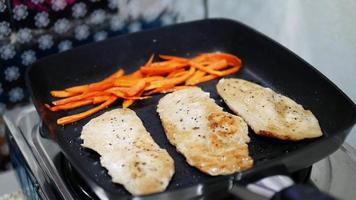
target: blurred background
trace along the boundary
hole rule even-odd
[[[187,0],[87,0],[83,1],[77,0],[0,0],[0,114],[6,109],[10,109],[29,103],[29,95],[25,85],[24,74],[28,66],[40,58],[85,44],[106,39],[114,36],[177,23],[207,18],[228,18],[237,20],[259,31],[290,49],[316,68],[331,80],[356,103],[356,38],[356,0],[315,0],[311,1],[273,0],[266,1],[254,0],[245,1],[241,0],[197,0],[193,1]],[[8,151],[4,137],[4,127],[3,122],[0,118],[0,171],[4,171],[10,168]],[[356,129],[353,129],[346,141],[355,149],[356,145]],[[17,190],[9,184],[10,192]],[[6,185],[1,184],[0,188],[6,191]],[[13,177],[10,171],[6,176]]]

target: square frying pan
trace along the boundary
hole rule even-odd
[[[230,77],[237,77],[261,84],[291,98],[313,112],[318,119],[323,132],[323,137],[295,142],[282,141],[258,136],[249,129],[249,135],[251,139],[249,146],[250,153],[255,162],[254,167],[246,171],[228,176],[211,177],[205,174],[187,164],[184,157],[168,142],[156,111],[158,100],[164,95],[156,95],[150,99],[135,102],[131,108],[135,111],[159,146],[167,150],[175,162],[175,174],[165,192],[142,197],[151,199],[166,198],[176,198],[180,199],[194,197],[228,187],[231,180],[238,182],[265,175],[262,171],[275,166],[283,166],[289,173],[310,166],[338,149],[353,126],[356,118],[356,106],[348,97],[329,80],[314,68],[292,52],[260,33],[238,22],[224,19],[210,19],[180,24],[121,36],[100,42],[87,45],[41,59],[29,68],[26,79],[35,106],[42,120],[41,136],[51,138],[58,143],[65,156],[80,174],[99,199],[133,198],[121,185],[113,183],[105,168],[100,165],[100,156],[92,150],[81,147],[82,142],[79,137],[83,126],[91,119],[111,109],[121,107],[120,101],[107,109],[81,121],[64,126],[57,125],[56,120],[63,116],[76,113],[88,108],[81,108],[69,111],[51,112],[43,105],[54,100],[50,95],[51,90],[63,89],[75,85],[88,83],[101,80],[121,67],[128,73],[137,70],[148,58],[153,53],[190,57],[206,52],[222,51],[233,54],[241,58],[242,62],[242,69]],[[198,85],[205,91],[209,92],[212,98],[227,111],[231,112],[218,95],[216,89],[217,79]]]

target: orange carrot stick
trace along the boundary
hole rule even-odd
[[[182,75],[181,76],[167,79],[158,81],[154,81],[149,84],[145,89],[145,90],[149,90],[164,86],[165,85],[169,84],[178,85],[185,82],[186,80],[194,74],[195,70],[194,66],[193,68],[192,66],[189,70]]]
[[[65,89],[65,91],[75,94],[87,92],[89,90],[87,89],[94,90],[100,90],[100,89],[103,85],[107,85],[108,83],[113,81],[117,78],[121,77],[124,75],[124,71],[123,69],[119,69],[118,71],[106,78],[101,81],[96,82],[94,83],[81,85],[68,88]]]
[[[109,92],[114,95],[120,98],[127,99],[132,99],[139,100],[151,98],[150,96],[141,97],[140,95],[132,96],[127,96],[125,92],[122,91],[127,91],[128,88],[112,87],[114,88],[111,88],[105,91]]]
[[[144,74],[151,75],[149,76],[156,75],[162,75],[167,74],[178,69],[188,66],[187,65],[186,63],[170,62],[172,63],[167,63],[166,65],[160,66],[156,66],[158,67],[153,66],[155,63],[148,67],[141,67],[140,71]]]
[[[136,84],[129,88],[128,87],[127,93],[126,91],[127,96],[134,96],[141,92],[142,91],[143,91],[146,85],[146,81],[142,79],[140,80],[136,83]]]
[[[101,81],[102,82],[111,81],[115,80],[115,79],[123,76],[124,74],[124,70],[122,69],[120,69],[108,77]]]
[[[168,79],[168,82],[174,84],[174,85],[178,85],[183,83],[189,78],[193,75],[196,70],[195,67],[191,67],[186,73],[181,76]]]
[[[144,77],[143,76],[143,74],[138,70],[128,75],[122,77],[122,78],[127,79],[136,79]]]
[[[146,81],[144,82],[148,82],[147,83],[159,80],[162,80],[166,78],[162,76],[149,76],[151,77],[146,77],[142,79]]]
[[[75,93],[76,94],[85,92],[89,86],[88,83],[87,85],[83,85],[75,86],[68,88],[67,88],[64,90],[72,93]]]
[[[127,96],[127,95],[129,88],[130,87],[114,87],[110,88],[106,90],[105,91],[115,95],[116,96],[120,97],[123,96]]]
[[[176,73],[170,77],[167,76],[168,79],[171,78],[179,77],[185,74],[186,73],[185,69],[184,71],[181,71]]]
[[[199,70],[197,70],[185,83],[185,85],[195,85],[198,80],[199,79],[205,75],[207,73]]]
[[[68,116],[60,118],[57,120],[57,124],[62,125],[63,125],[67,124],[72,123],[85,118],[99,111],[104,109],[113,103],[117,100],[117,97],[113,96],[112,97],[103,103],[98,106],[95,107],[88,110],[84,112]]]
[[[96,104],[101,103],[105,101],[106,101],[112,97],[107,95],[106,95],[104,96],[96,96],[92,98],[93,100],[93,104]]]
[[[119,87],[130,87],[136,84],[140,80],[138,79],[132,79],[120,78],[116,80],[115,81],[114,86]],[[162,80],[165,78],[162,76],[149,76],[151,77],[140,78],[146,81],[145,82],[149,83],[150,82],[158,80]]]
[[[115,85],[114,84],[112,81],[108,82],[110,81],[106,81],[104,82],[94,83],[89,85],[88,88],[87,92],[88,91],[101,91],[109,88]]]
[[[200,70],[213,75],[222,76],[222,72],[218,71],[215,70],[204,66],[199,63],[191,61],[190,64],[191,66],[195,67]]]
[[[205,59],[212,60],[226,60],[228,63],[228,65],[232,65],[233,66],[237,65],[241,65],[241,60],[237,57],[231,54],[218,52],[214,52],[216,53],[207,53],[203,54],[205,58]]]
[[[220,70],[224,69],[228,67],[228,62],[225,60],[218,60],[218,61],[210,63],[207,67],[215,70]]]
[[[240,69],[240,66],[236,66],[238,67],[235,67],[222,71],[224,77],[225,76],[232,74],[236,72]]]
[[[186,69],[183,68],[173,71],[166,76],[166,78],[171,78],[177,76],[177,74],[178,74],[182,75],[179,73],[182,73],[186,71],[184,70]]]
[[[107,81],[103,81],[90,84],[77,86],[71,87],[64,90],[66,91],[75,94],[81,93],[85,93],[89,91],[96,91],[103,90],[107,88],[109,88],[113,86],[113,84],[112,80],[105,80]]]
[[[154,58],[154,54],[153,53],[145,64],[144,66],[148,67],[149,66],[152,64]]]
[[[123,109],[124,108],[127,108],[132,105],[135,101],[134,99],[125,99],[122,104]]]
[[[121,87],[130,87],[136,84],[138,80],[136,79],[128,79],[124,78],[122,79],[118,78],[120,79],[115,80],[114,86]]]
[[[167,84],[162,86],[154,89],[146,93],[145,95],[153,95],[151,94],[161,93],[163,91],[168,90],[175,87],[175,85],[173,84],[169,84],[169,83]]]
[[[62,105],[54,106],[52,107],[47,104],[45,104],[46,107],[52,111],[66,110],[68,110],[83,106],[88,105],[93,103],[93,100],[89,99],[87,100],[82,100],[74,102],[72,102]]]
[[[55,90],[51,91],[51,95],[63,99],[53,101],[54,107],[47,105],[45,106],[54,111],[61,109],[70,109],[88,104],[96,104],[101,103],[99,106],[79,114],[58,119],[57,123],[65,124],[79,120],[96,112],[96,108],[100,110],[102,105],[110,102],[113,98],[117,99],[120,98],[124,99],[123,103],[123,107],[128,107],[133,104],[135,100],[150,98],[148,95],[159,93],[171,92],[189,87],[193,85],[231,74],[237,72],[241,67],[241,60],[237,57],[231,54],[217,52],[213,53],[203,53],[191,59],[176,56],[162,55],[158,56],[165,61],[157,62],[153,62],[154,58],[154,54],[152,54],[143,66],[138,70],[128,75],[124,75],[124,70],[121,69],[102,80],[97,82],[71,87],[64,90]],[[144,91],[148,91],[142,96],[141,96]]]
[[[103,95],[107,95],[109,93],[105,92],[99,91],[93,91],[95,92],[91,92],[84,94],[82,94],[66,98],[58,100],[52,102],[52,104],[57,105],[61,105],[76,101],[77,101],[90,97]]]
[[[197,84],[208,81],[218,78],[218,76],[214,75],[207,75],[205,76],[204,76],[198,79],[196,83]]]
[[[114,94],[118,96],[122,95],[130,97],[130,96],[134,96],[141,92],[145,88],[146,84],[146,81],[143,79],[139,79],[136,84],[130,87],[113,87],[105,91],[108,92],[113,93],[117,93],[119,94]],[[125,94],[120,94],[123,93]]]
[[[77,93],[70,92],[63,90],[52,90],[54,91],[50,91],[50,93],[53,97],[62,98],[69,97],[76,94]]]

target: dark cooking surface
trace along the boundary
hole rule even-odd
[[[153,52],[190,57],[203,52],[222,51],[238,55],[242,60],[244,68],[232,77],[242,78],[262,84],[290,97],[312,111],[319,120],[324,133],[322,138],[297,142],[285,142],[267,138],[257,137],[250,131],[251,142],[249,146],[250,152],[255,162],[255,167],[242,174],[245,179],[258,173],[264,167],[276,165],[285,165],[290,172],[306,167],[319,160],[336,150],[344,140],[350,128],[355,123],[355,105],[337,88],[323,76],[309,65],[289,51],[260,34],[236,22],[225,20],[204,20],[132,34],[115,38],[79,48],[43,59],[30,68],[28,72],[27,82],[32,92],[32,97],[38,111],[44,123],[43,135],[53,138],[60,146],[65,155],[92,188],[101,187],[106,195],[112,198],[129,194],[122,186],[112,183],[105,169],[100,166],[99,155],[90,150],[80,147],[81,142],[79,138],[81,127],[91,119],[108,110],[120,107],[120,101],[108,109],[80,122],[65,126],[56,126],[56,119],[61,116],[75,113],[83,109],[78,109],[73,111],[51,112],[43,106],[54,99],[49,95],[49,91],[55,89],[62,89],[70,86],[99,80],[112,73],[121,65],[128,72],[136,70]],[[131,107],[143,121],[145,126],[157,143],[168,151],[175,161],[176,172],[166,191],[170,191],[202,183],[216,178],[205,175],[187,164],[184,159],[167,140],[156,112],[157,102],[162,95],[157,95],[150,99],[137,102]],[[226,107],[217,94],[215,87],[217,80],[200,85],[202,89],[209,92],[219,105]]]
[[[57,165],[59,169],[60,169],[63,176],[68,177],[65,181],[68,186],[74,194],[76,194],[78,198],[82,200],[87,199],[97,199],[96,195],[91,191],[90,187],[87,186],[86,182],[82,179],[80,175],[72,166],[70,162],[66,159],[64,157],[62,154],[59,154],[57,158]],[[314,187],[317,187],[312,184],[310,177],[312,169],[312,167],[307,167],[307,168],[299,170],[298,171],[291,174],[291,176],[294,182],[298,184],[307,184]],[[218,196],[222,198],[218,198],[215,195],[215,199],[222,199],[226,200],[230,199],[231,200],[235,199],[236,200],[231,194],[219,192]]]

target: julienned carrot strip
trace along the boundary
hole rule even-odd
[[[123,109],[124,108],[127,108],[132,105],[135,101],[134,99],[125,99],[122,104]]]
[[[145,81],[145,82],[149,83],[154,81],[161,80],[165,79],[165,77],[161,76],[152,76],[143,78]]]
[[[50,93],[53,97],[62,98],[69,97],[76,94],[77,93],[70,92],[63,90],[52,90],[54,91],[50,91]]]
[[[151,96],[135,96],[129,97],[125,96],[125,97],[122,98],[125,99],[138,100],[142,100],[152,98]]]
[[[145,64],[144,66],[148,67],[149,66],[152,64],[154,58],[154,54],[153,53]]]
[[[101,91],[109,88],[113,86],[114,86],[114,82],[112,81],[107,81],[103,82],[95,83],[89,85],[87,91],[87,92],[90,91]]]
[[[111,82],[115,80],[115,79],[120,77],[124,75],[124,70],[122,69],[120,69],[113,74],[109,76],[101,81],[96,82],[94,83],[81,85],[68,88],[67,88],[64,90],[73,94],[83,93],[88,91],[88,89],[93,90],[100,90],[101,87],[109,82]]]
[[[103,81],[90,84],[78,86],[73,87],[65,89],[65,91],[75,94],[81,93],[85,93],[89,91],[96,91],[103,90],[107,88],[109,88],[113,86],[113,80],[105,80],[107,81]]]
[[[72,109],[83,106],[88,105],[93,103],[93,100],[80,100],[82,101],[72,102],[67,104],[56,106],[52,108],[56,109],[57,106],[58,108],[58,109],[63,110],[67,110]]]
[[[127,95],[126,94],[128,88],[120,87],[113,87],[111,88],[106,90],[106,92],[108,92],[118,97],[122,97]]]
[[[168,82],[174,84],[174,85],[178,85],[183,83],[189,78],[193,75],[196,70],[195,67],[190,67],[189,71],[188,71],[184,74],[182,76],[171,78],[167,80]]]
[[[175,75],[182,73],[180,72],[185,72],[185,69],[183,68],[176,70],[170,73],[165,77],[167,78],[171,78],[177,76]]]
[[[238,67],[235,67],[222,71],[224,77],[225,76],[232,74],[236,72],[240,69],[239,65]]]
[[[194,74],[195,70],[194,66],[193,68],[192,66],[189,70],[182,75],[181,76],[167,79],[164,80],[151,82],[150,85],[145,88],[145,90],[150,90],[161,87],[168,84],[178,85],[185,82],[188,78]]]
[[[226,60],[221,60],[214,62],[210,63],[207,67],[215,70],[220,70],[224,69],[228,67],[228,64]]]
[[[67,124],[79,120],[88,116],[109,105],[119,98],[124,99],[122,106],[129,107],[135,100],[139,100],[149,98],[151,94],[160,93],[166,93],[189,87],[207,81],[234,73],[240,69],[241,65],[241,60],[233,55],[219,52],[217,53],[204,53],[190,59],[175,56],[163,55],[159,57],[165,61],[153,62],[154,56],[152,54],[145,64],[138,70],[128,75],[124,75],[124,70],[120,69],[111,75],[100,81],[94,83],[81,85],[68,88],[61,90],[55,90],[51,91],[51,96],[63,98],[52,102],[54,106],[45,105],[53,111],[70,109],[89,104],[96,104],[101,103],[100,105],[85,112],[62,118],[57,121],[58,124]],[[146,91],[144,95],[141,94]]]
[[[129,88],[128,87],[127,93],[126,91],[127,96],[134,96],[141,92],[142,91],[143,91],[146,85],[146,81],[142,79],[140,79],[136,84]]]
[[[133,98],[131,99],[124,99],[123,104],[122,102],[122,107],[125,108],[126,108],[133,104],[133,103],[137,100]],[[137,94],[137,97],[139,97],[143,94],[143,90],[141,91]]]
[[[130,79],[122,78],[118,78],[116,81],[115,79],[114,86],[119,87],[130,87],[136,84],[140,79]],[[162,76],[149,76],[151,77],[140,78],[146,81],[147,83],[158,80],[161,80],[166,79]]]
[[[65,104],[51,107],[47,104],[46,103],[46,107],[52,111],[67,110],[73,109],[79,107],[91,104],[93,103],[93,100],[89,99],[87,100],[82,100],[74,102],[72,102]]]
[[[128,79],[124,78],[120,79],[120,78],[116,80],[115,79],[114,86],[121,87],[130,87],[136,84],[138,80],[136,79]]]
[[[241,60],[237,57],[231,54],[219,52],[215,52],[217,53],[205,53],[204,55],[206,59],[213,60],[225,60],[229,63],[228,64],[233,66],[237,65],[241,65]]]
[[[202,77],[197,80],[196,84],[197,84],[208,81],[218,78],[218,76],[214,75],[210,75],[212,74],[208,75]]]
[[[154,67],[152,63],[151,66],[147,67],[141,67],[140,71],[144,74],[151,75],[162,75],[167,74],[178,69],[188,66],[187,65],[186,63],[170,62],[172,63],[167,63],[167,65],[159,66]]]
[[[123,76],[124,74],[124,70],[122,69],[120,69],[113,74],[106,78],[102,81],[101,82],[111,81],[115,80],[115,79]]]
[[[128,75],[122,77],[122,78],[127,79],[136,79],[144,77],[143,76],[143,75],[139,70],[137,71],[136,71]]]
[[[222,76],[222,72],[206,67],[197,62],[191,61],[190,64],[191,66],[195,67],[200,70],[213,75]]]
[[[185,85],[195,85],[199,78],[203,77],[203,76],[207,73],[199,70],[197,70],[185,83]]]
[[[75,93],[76,94],[85,92],[89,86],[88,83],[87,85],[74,86],[74,87],[67,88],[64,90],[72,93]]]
[[[185,71],[178,72],[170,77],[167,76],[168,79],[182,76],[183,75],[187,72],[184,70]]]
[[[143,68],[152,67],[156,68],[160,67],[164,67],[174,65],[182,65],[187,64],[187,62],[183,62],[171,60],[166,60],[168,61],[163,61],[152,63],[148,66],[147,65],[143,66]]]
[[[150,96],[146,96],[142,97],[140,95],[134,96],[127,96],[125,92],[122,91],[125,91],[129,88],[116,87],[112,87],[114,88],[111,88],[105,91],[109,92],[114,95],[120,98],[125,99],[131,99],[140,100],[144,99],[151,98]]]
[[[112,97],[103,103],[98,106],[95,107],[84,112],[68,116],[64,117],[61,118],[57,120],[57,124],[63,125],[75,122],[85,118],[99,111],[104,109],[113,103],[117,100],[117,97],[113,96]]]
[[[99,91],[93,91],[95,92],[90,92],[85,94],[81,94],[79,95],[66,98],[55,101],[52,102],[53,105],[61,105],[76,101],[78,101],[86,98],[96,96],[105,95],[109,94],[107,92]]]
[[[175,87],[175,85],[173,84],[169,84],[169,83],[167,84],[162,86],[154,89],[146,93],[145,95],[150,95],[158,93],[162,93],[161,92]]]
[[[93,104],[96,104],[101,103],[105,101],[106,101],[112,97],[107,95],[106,95],[104,96],[96,96],[92,98],[93,100]]]
[[[136,84],[130,87],[113,87],[105,91],[115,94],[117,96],[127,96],[129,97],[134,96],[143,91],[146,85],[146,81],[143,79],[139,79]]]

